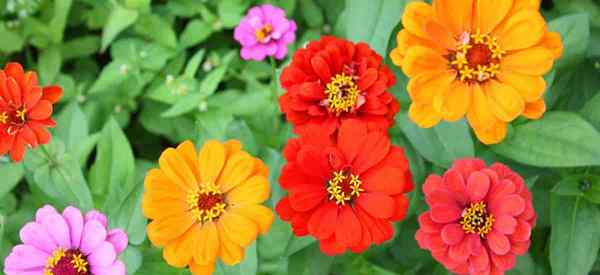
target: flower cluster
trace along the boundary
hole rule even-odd
[[[394,63],[399,66],[409,78],[408,91],[412,101],[409,111],[410,118],[421,127],[428,128],[437,124],[440,120],[455,121],[466,116],[477,137],[484,143],[493,144],[501,142],[507,134],[507,124],[520,116],[532,119],[539,119],[546,110],[543,95],[547,86],[542,76],[551,69],[554,61],[562,55],[562,43],[558,33],[550,32],[539,10],[539,1],[505,1],[497,2],[466,0],[434,0],[432,5],[422,2],[414,2],[407,5],[402,20],[403,30],[397,34],[398,46],[389,54]]]

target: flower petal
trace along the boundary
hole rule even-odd
[[[448,66],[448,61],[438,52],[432,49],[421,46],[415,46],[408,49],[403,61],[402,69],[407,76],[411,78],[423,73],[427,73],[443,71],[447,70]]]
[[[541,46],[534,47],[510,53],[503,58],[501,62],[502,69],[510,70],[522,74],[538,76],[545,74],[552,68],[554,57],[551,51]]]
[[[448,245],[452,246],[457,244],[462,241],[465,236],[464,230],[462,228],[459,224],[453,223],[451,224],[447,224],[442,228],[441,235],[443,241]]]
[[[230,239],[235,243],[242,247],[245,247],[251,244],[257,238],[258,234],[258,227],[252,220],[233,211],[228,211],[220,217],[218,222],[217,227],[222,228]]]
[[[338,147],[344,155],[345,159],[349,162],[353,162],[355,158],[358,154],[367,136],[367,125],[359,120],[345,120],[340,127],[338,135]]]
[[[428,39],[429,37],[425,29],[426,23],[433,19],[435,15],[435,13],[431,5],[423,2],[412,2],[406,5],[404,12],[402,16],[402,24],[406,30],[412,34],[422,38]]]
[[[147,232],[149,240],[155,245],[165,245],[169,241],[176,239],[186,232],[193,224],[195,221],[191,215],[187,213],[180,213],[182,214],[169,216],[162,219],[157,220],[153,220],[147,227]]]
[[[375,131],[369,133],[365,141],[362,145],[361,149],[358,153],[356,158],[352,164],[352,172],[359,175],[367,170],[377,164],[384,159],[390,150],[391,144],[390,140],[388,136],[382,132]]]
[[[53,108],[52,103],[46,100],[40,100],[32,109],[28,110],[27,115],[28,119],[39,120],[43,120],[49,118],[52,114]]]
[[[219,255],[222,262],[228,265],[234,265],[240,263],[244,257],[244,249],[237,244],[232,241],[229,237],[222,229],[218,228],[219,237],[220,243]]]
[[[225,163],[226,151],[225,146],[221,143],[217,141],[212,140],[205,143],[200,151],[198,159],[198,165],[201,174],[202,182],[211,183],[216,183],[218,177]]]
[[[233,188],[243,183],[253,172],[255,165],[254,158],[244,151],[240,151],[232,155],[227,158],[226,163],[221,173],[217,182],[222,192],[227,192]]]
[[[488,85],[483,86],[484,91],[488,97],[488,102],[491,110],[495,115],[499,119],[506,122],[510,122],[519,116],[523,111],[525,106],[525,102],[519,93],[512,87],[496,80],[490,80]]]
[[[464,32],[470,32],[472,28],[473,6],[474,8],[473,0],[435,0],[433,4],[436,16],[442,19],[442,23],[447,26],[453,32],[454,36],[458,36]]]
[[[91,266],[108,266],[112,264],[115,260],[117,255],[113,246],[110,242],[104,241],[99,245],[88,255],[88,259]]]
[[[509,235],[514,233],[516,229],[517,225],[517,220],[513,217],[509,215],[501,215],[496,217],[493,225],[494,229],[495,230],[503,234]]]
[[[82,212],[77,208],[71,206],[67,206],[63,211],[63,216],[69,227],[71,243],[71,247],[80,247],[81,238],[83,231],[84,225],[84,221]]]
[[[313,213],[308,222],[308,229],[310,233],[316,238],[322,240],[329,238],[335,231],[337,226],[338,214],[338,208],[336,204],[332,202],[324,204]]]
[[[476,16],[474,24],[476,29],[480,31],[480,33],[490,33],[506,16],[510,10],[513,5],[513,0],[499,0],[492,3],[488,1],[483,0],[476,0],[475,7],[476,13],[475,11]]]
[[[525,200],[518,195],[514,194],[502,198],[498,198],[493,200],[489,203],[489,208],[496,216],[507,214],[507,215],[516,216],[520,215],[525,209]]]
[[[258,226],[260,235],[267,233],[274,221],[274,215],[272,210],[262,205],[254,204],[248,204],[243,206],[235,207],[231,207],[232,211],[245,217],[251,220]]]
[[[32,246],[49,254],[53,253],[58,246],[46,230],[39,223],[33,222],[29,222],[21,229],[19,234],[23,244]]]
[[[82,236],[81,244],[79,248],[85,255],[89,255],[92,252],[103,243],[106,238],[107,234],[106,229],[99,221],[95,220],[90,220],[85,223],[83,231]]]
[[[455,206],[437,206],[431,208],[431,214],[430,214],[433,221],[439,223],[448,223],[456,221],[460,218],[462,211],[461,209]]]
[[[205,264],[210,265],[215,262],[217,256],[219,251],[220,242],[219,237],[216,226],[214,222],[206,222],[200,229],[198,233],[197,243],[194,245],[195,251],[193,254],[194,262],[200,264]]]
[[[441,89],[445,87],[440,87],[440,91],[434,99],[434,103],[433,105],[436,111],[441,114],[442,118],[447,121],[454,122],[464,117],[470,107],[472,95],[472,89],[470,85],[466,85],[462,82],[458,81],[454,81],[447,89]]]
[[[347,247],[351,247],[359,244],[361,240],[362,234],[362,228],[360,223],[356,215],[351,207],[342,207],[337,220],[338,224],[335,233],[336,240],[341,244]]]
[[[495,31],[496,36],[499,37],[499,41],[501,49],[507,51],[526,49],[540,42],[546,31],[546,23],[538,10],[525,9],[515,13],[508,17],[502,27]],[[497,6],[494,2],[494,5],[489,5],[495,7]]]
[[[123,252],[127,247],[128,243],[128,237],[126,233],[121,229],[114,229],[110,230],[107,237],[107,241],[111,243],[113,246],[117,254],[119,254]]]
[[[270,195],[270,187],[267,178],[261,175],[256,175],[251,177],[243,183],[239,185],[226,194],[226,198],[228,202],[235,204],[256,204],[261,203],[268,199]]]
[[[543,98],[540,98],[539,100],[531,102],[526,103],[525,108],[522,115],[527,118],[532,119],[538,119],[542,117],[546,110],[546,106],[545,102]]]
[[[377,218],[386,219],[392,216],[394,212],[395,208],[394,200],[389,196],[385,195],[381,193],[363,193],[355,200],[357,205],[363,209],[369,214]]]
[[[484,173],[477,171],[471,174],[468,179],[467,184],[467,191],[469,195],[471,201],[480,201],[484,199],[488,192],[490,188],[491,183],[489,177]]]
[[[490,231],[486,236],[486,241],[489,247],[494,253],[495,254],[499,255],[503,255],[507,254],[510,250],[511,245],[509,239],[504,235],[495,231]]]
[[[412,101],[421,104],[432,104],[436,96],[440,93],[447,90],[456,77],[456,74],[447,70],[441,71],[431,72],[420,74],[414,77],[410,78],[407,88],[410,98],[411,96]]]
[[[526,102],[531,102],[539,100],[542,96],[546,88],[546,84],[542,76],[536,76],[526,75],[505,70],[501,72],[498,76],[499,81],[507,84],[517,90]]]
[[[6,269],[12,269],[22,271],[20,270],[34,269],[45,265],[50,254],[49,254],[34,247],[29,245],[16,245],[12,250],[8,257],[4,260],[4,265]],[[21,274],[20,272],[15,274]]]
[[[441,116],[434,108],[432,104],[428,105],[418,104],[414,102],[410,106],[408,115],[412,121],[416,123],[419,127],[424,128],[430,128],[438,124],[441,120]]]

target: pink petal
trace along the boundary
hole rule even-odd
[[[457,220],[461,217],[462,210],[457,207],[451,206],[436,206],[431,209],[431,217],[434,222],[441,223],[449,223]]]
[[[510,254],[502,255],[498,255],[492,254],[491,257],[492,261],[496,267],[500,270],[505,271],[513,268],[516,263],[516,259],[515,255]]]
[[[441,177],[437,175],[433,174],[429,176],[428,176],[425,181],[423,185],[423,191],[426,196],[427,196],[433,192],[433,191],[438,190],[444,188],[445,190],[445,186],[443,185],[443,181]]]
[[[442,228],[442,225],[436,223],[432,220],[430,216],[430,211],[422,213],[418,218],[418,220],[420,227],[420,229],[427,233],[439,233]]]
[[[128,237],[126,233],[123,230],[119,229],[114,229],[110,231],[109,231],[107,239],[113,246],[118,254],[119,254],[125,250],[128,244]]]
[[[505,197],[496,199],[490,202],[489,206],[492,213],[497,216],[503,215],[508,214],[506,215],[516,216],[520,215],[525,209],[525,200],[518,195],[510,195]]]
[[[463,158],[465,159],[456,160],[451,168],[452,170],[456,170],[460,172],[465,178],[469,176],[472,172],[479,171],[485,168],[486,165],[485,162],[479,159],[475,158]]]
[[[33,246],[27,245],[18,245],[14,247],[9,255],[5,260],[4,264],[6,269],[20,270],[37,268],[42,267],[45,265],[50,254],[38,249]]]
[[[464,230],[462,228],[459,224],[454,223],[452,224],[448,224],[444,226],[441,232],[441,236],[443,241],[447,244],[452,246],[457,244],[463,240],[465,236]]]
[[[124,264],[119,260],[116,260],[112,265],[108,266],[91,266],[91,272],[95,275],[125,275],[126,273],[126,268]]]
[[[494,225],[493,223],[493,228],[499,232],[508,235],[512,234],[514,233],[517,226],[517,220],[511,216],[507,215],[502,215],[500,216],[495,218]]]
[[[20,237],[24,244],[33,246],[49,254],[50,254],[57,248],[57,244],[55,242],[43,226],[35,222],[28,222],[20,231]]]
[[[511,245],[511,253],[515,254],[516,255],[522,255],[526,253],[529,249],[530,245],[530,242],[528,241],[524,242],[512,242]]]
[[[487,194],[490,187],[490,180],[488,176],[484,173],[476,171],[472,173],[469,177],[467,183],[467,191],[469,195],[471,201],[480,201],[484,199]]]
[[[489,270],[490,260],[487,251],[488,250],[482,249],[480,253],[473,255],[470,259],[470,263],[472,268],[476,271],[482,271]]]
[[[81,211],[77,208],[70,206],[65,208],[62,214],[68,225],[70,230],[71,247],[76,248],[80,246],[82,232],[83,232],[84,219]]]
[[[61,215],[57,213],[53,213],[42,219],[42,223],[41,224],[46,231],[47,231],[54,241],[59,247],[66,248],[70,248],[71,244],[69,227],[66,221]]]
[[[38,209],[36,213],[36,222],[41,223],[41,219],[42,220],[51,214],[58,214],[58,213],[55,208],[50,205],[44,205],[43,207]]]
[[[92,253],[87,256],[91,266],[109,266],[114,262],[116,258],[116,254],[115,250],[113,246],[110,242],[104,241],[91,252]]]
[[[107,234],[106,229],[98,220],[90,220],[85,223],[83,231],[80,249],[85,255],[88,255],[95,250],[98,246],[102,244],[106,238]]]
[[[486,240],[489,247],[494,253],[500,255],[504,255],[510,251],[510,247],[511,247],[509,240],[506,236],[498,232],[494,231],[491,232],[486,235]]]
[[[457,244],[449,247],[448,254],[449,258],[457,262],[463,262],[467,260],[470,255],[469,247],[467,242],[460,242]]]
[[[475,234],[468,234],[466,239],[465,242],[468,242],[470,251],[471,251],[471,254],[476,255],[483,253],[484,249],[480,236]]]
[[[532,229],[530,224],[526,222],[522,221],[519,220],[517,224],[516,228],[514,232],[511,236],[511,239],[516,242],[525,242],[530,240],[531,234]]]
[[[85,221],[87,222],[91,220],[95,220],[99,221],[105,228],[107,225],[107,219],[106,215],[96,210],[92,210],[88,212],[87,212],[85,216]]]
[[[455,197],[459,203],[464,204],[466,203],[468,199],[465,181],[462,175],[458,171],[454,170],[448,170],[444,175],[443,179],[447,186],[449,190]]]
[[[493,185],[490,191],[489,190],[488,200],[491,201],[498,199],[500,199],[516,192],[516,187],[514,183],[512,181],[504,179],[500,183],[500,184]]]

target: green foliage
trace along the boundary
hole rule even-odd
[[[14,60],[37,72],[41,83],[62,85],[65,95],[54,111],[57,127],[52,130],[53,142],[28,151],[22,164],[11,164],[6,156],[0,158],[0,260],[4,258],[19,241],[19,229],[34,216],[36,209],[48,203],[60,208],[71,204],[86,210],[96,208],[108,214],[110,226],[124,229],[129,235],[129,246],[121,257],[131,274],[190,275],[189,270],[172,268],[164,262],[161,249],[152,246],[146,236],[147,220],[142,216],[141,204],[144,178],[148,170],[156,166],[161,151],[188,139],[199,145],[207,139],[239,139],[250,153],[263,159],[269,167],[272,195],[267,204],[273,209],[284,193],[277,183],[284,160],[281,149],[292,135],[291,126],[284,121],[278,106],[279,87],[278,76],[291,59],[269,62],[241,61],[238,44],[233,39],[233,30],[249,7],[267,2],[283,8],[298,25],[297,40],[290,48],[290,54],[310,40],[329,34],[367,43],[390,64],[398,82],[391,90],[403,105],[390,134],[394,143],[404,148],[417,186],[410,196],[410,207],[407,218],[396,226],[395,239],[361,254],[349,254],[333,258],[322,254],[314,238],[294,236],[289,224],[277,218],[268,234],[262,236],[245,251],[245,260],[239,265],[230,267],[217,262],[215,274],[222,275],[443,275],[450,274],[416,243],[417,217],[426,207],[420,187],[428,174],[444,172],[457,158],[474,157],[506,163],[523,175],[532,191],[538,219],[529,253],[520,257],[510,275],[573,275],[600,274],[600,231],[600,3],[596,0],[555,0],[543,10],[550,30],[560,33],[564,44],[563,56],[545,78],[547,83],[546,103],[549,111],[538,121],[519,120],[511,124],[507,138],[502,144],[487,146],[477,141],[465,120],[442,124],[423,130],[411,122],[406,114],[410,101],[406,91],[407,77],[391,64],[388,55],[396,43],[396,34],[401,28],[400,19],[408,0],[176,0],[162,1],[140,0],[0,0],[0,64]],[[5,8],[8,2],[20,3],[11,9]]]

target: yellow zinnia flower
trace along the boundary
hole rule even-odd
[[[539,11],[539,0],[434,0],[432,5],[422,2],[414,2],[407,5],[402,18],[404,29],[397,34],[398,47],[391,52],[390,56],[394,63],[401,67],[410,80],[407,88],[412,101],[409,111],[410,118],[421,127],[428,128],[437,124],[440,120],[453,121],[459,120],[466,115],[477,136],[484,144],[500,143],[506,135],[507,124],[521,115],[531,119],[540,119],[546,108],[543,98],[546,85],[542,76],[552,68],[553,62],[562,55],[562,43],[558,33],[549,32],[543,17]]]
[[[168,148],[162,154],[159,160],[159,168],[150,170],[145,179],[145,192],[143,196],[143,214],[152,221],[147,228],[148,237],[155,246],[163,247],[163,257],[169,265],[180,268],[188,266],[194,275],[212,274],[216,260],[220,258],[223,263],[230,265],[236,264],[243,260],[245,248],[253,242],[259,234],[265,234],[271,226],[274,218],[273,212],[262,204],[269,196],[268,169],[261,160],[253,157],[241,149],[240,142],[233,140],[223,143],[208,140],[198,154],[193,144],[187,141],[175,148]]]

